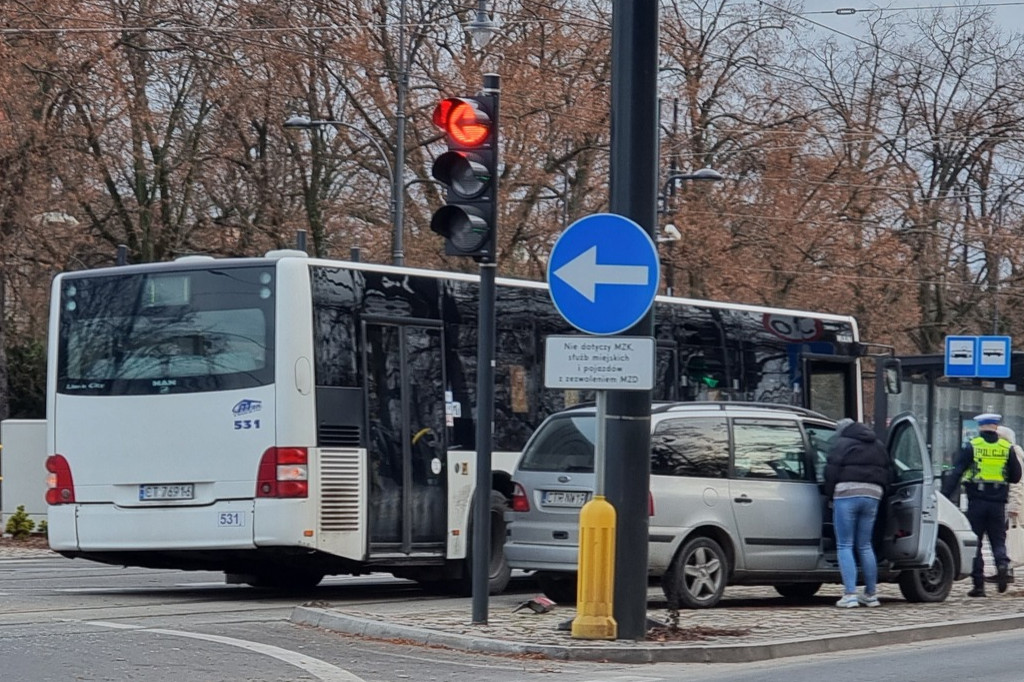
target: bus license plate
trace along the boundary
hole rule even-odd
[[[165,500],[192,500],[194,497],[194,484],[151,484],[151,485],[139,485],[139,501]]]
[[[573,507],[581,507],[586,503],[589,498],[589,493],[585,492],[551,491],[544,491],[542,497],[542,504],[546,506]]]

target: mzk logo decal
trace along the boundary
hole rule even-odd
[[[257,400],[252,400],[246,399],[238,402],[232,409],[232,413],[237,416],[252,414],[260,411],[262,407],[261,401]]]

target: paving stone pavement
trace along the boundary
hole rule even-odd
[[[967,598],[970,580],[957,582],[945,603],[913,604],[904,601],[896,585],[879,586],[880,608],[837,609],[834,604],[841,594],[841,587],[828,585],[810,603],[792,604],[779,597],[771,587],[730,587],[718,608],[680,611],[678,626],[685,641],[599,641],[575,639],[558,627],[575,617],[575,608],[559,606],[549,613],[536,614],[527,609],[512,611],[530,595],[499,595],[489,598],[488,625],[473,625],[471,599],[445,600],[443,609],[433,600],[409,600],[401,603],[335,607],[325,602],[313,602],[294,610],[291,621],[359,635],[494,653],[533,654],[563,659],[639,662],[671,661],[738,662],[876,646],[886,643],[908,642],[1024,627],[1024,581],[1000,595],[992,584],[987,599]],[[654,587],[649,593],[649,618],[665,623],[669,617],[660,589]]]

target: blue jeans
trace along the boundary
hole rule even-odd
[[[875,594],[877,586],[877,563],[872,544],[872,537],[880,500],[864,496],[837,498],[833,500],[833,519],[836,538],[838,559],[845,593],[851,594],[856,592],[857,578],[857,565],[854,554],[854,546],[864,579],[865,593]]]

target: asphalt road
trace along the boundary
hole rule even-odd
[[[413,584],[383,576],[329,579],[311,595],[300,597],[263,592],[246,587],[224,585],[220,574],[119,568],[55,557],[0,560],[0,681],[22,682],[98,680],[161,682],[181,680],[244,682],[447,680],[491,682],[528,679],[567,682],[689,680],[767,680],[844,682],[983,679],[987,682],[1021,679],[1018,662],[1024,635],[1012,633],[908,645],[837,655],[826,655],[742,665],[666,664],[636,666],[480,655],[352,637],[296,625],[288,620],[293,606],[322,599],[337,605],[420,599],[445,600],[425,594]]]

